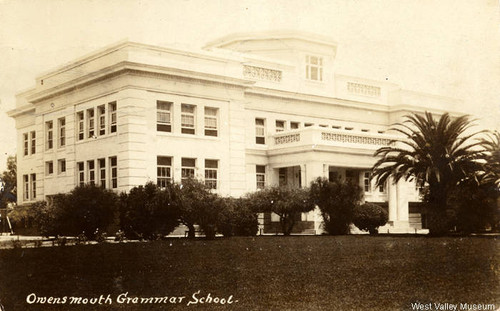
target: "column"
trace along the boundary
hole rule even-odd
[[[397,211],[398,201],[397,192],[397,188],[392,177],[389,177],[387,181],[388,195],[388,214],[389,222],[393,224],[397,219]]]

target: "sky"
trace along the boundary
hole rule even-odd
[[[462,111],[475,115],[481,128],[500,129],[500,13],[498,0],[307,0],[230,0],[177,0],[173,1],[107,0],[0,0],[0,172],[5,169],[6,156],[15,154],[15,123],[5,113],[15,107],[15,94],[34,86],[35,77],[90,52],[124,39],[158,45],[174,45],[182,48],[201,47],[208,42],[231,33],[273,30],[293,30],[311,32],[330,37],[339,43],[335,66],[335,72],[378,80],[386,80],[400,85],[405,89],[458,98],[464,101]]]

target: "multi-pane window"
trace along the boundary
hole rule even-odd
[[[161,101],[157,101],[157,131],[170,132],[172,131],[171,124],[172,115],[171,114],[172,104],[171,102]]]
[[[65,123],[65,118],[60,118],[59,120],[58,118],[58,123],[59,141],[59,147],[61,147],[65,146],[66,142],[66,138]]]
[[[93,108],[87,110],[87,118],[88,134],[88,138],[91,138],[95,136],[95,113]]]
[[[104,159],[98,159],[99,171],[99,184],[101,188],[105,188],[106,186],[106,160]]]
[[[218,110],[217,108],[205,107],[205,135],[208,136],[218,136],[217,123],[217,114]]]
[[[93,160],[89,160],[91,161],[87,161],[88,182],[91,185],[95,185],[95,161]]]
[[[162,188],[166,187],[168,183],[172,182],[172,157],[158,156],[157,159],[157,183],[158,187]]]
[[[371,176],[370,172],[364,172],[364,176],[363,180],[364,186],[364,191],[367,192],[371,192],[371,182],[370,180]]]
[[[186,180],[195,176],[195,167],[196,159],[192,158],[182,158],[181,161],[181,181],[183,182]]]
[[[49,175],[53,174],[53,161],[50,161],[46,162],[46,174]]]
[[[59,159],[58,162],[58,174],[60,174],[66,172],[66,160],[64,159]]]
[[[79,186],[83,186],[85,183],[84,165],[84,162],[79,162],[77,163],[78,175],[78,182]]]
[[[78,132],[77,130],[78,136],[78,140],[83,140],[84,138],[84,115],[83,111],[77,113],[77,120]]]
[[[98,122],[99,136],[105,135],[106,131],[106,116],[105,105],[100,105],[102,106],[97,107],[98,115]]]
[[[31,183],[30,188],[31,186],[31,199],[35,199],[36,197],[36,174],[31,174],[30,177]]]
[[[182,104],[181,107],[181,133],[188,134],[195,134],[195,107],[194,105]]]
[[[265,187],[265,166],[261,165],[257,165],[256,168],[256,185],[257,189],[264,189]]]
[[[50,121],[46,122],[46,149],[48,150],[53,148],[53,121]]]
[[[24,189],[24,198],[25,200],[29,200],[29,175],[23,175]]]
[[[218,161],[216,160],[210,160],[206,159],[205,162],[205,185],[210,189],[217,189],[217,185],[218,165]]]
[[[255,121],[256,139],[256,144],[265,144],[265,120],[260,118],[256,118]]]
[[[117,157],[110,157],[109,160],[111,172],[111,188],[117,188]]]
[[[23,136],[24,155],[25,156],[27,156],[29,153],[29,140],[28,133],[24,133]]]
[[[109,111],[110,133],[114,133],[117,132],[117,106],[116,102],[112,102],[108,104]]]
[[[31,131],[31,154],[35,154],[36,150],[36,133],[35,131]]]
[[[275,123],[276,127],[276,132],[281,132],[285,130],[285,121],[278,120],[277,119]]]
[[[306,57],[306,79],[311,80],[318,81],[322,81],[323,79],[323,59],[320,57],[308,55]]]
[[[300,124],[299,122],[290,122],[290,128],[293,129],[298,129]]]

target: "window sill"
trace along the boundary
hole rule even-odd
[[[221,140],[220,136],[214,137],[215,136],[210,136],[191,134],[177,133],[165,132],[157,131],[157,135],[160,136],[168,137],[183,138],[190,138],[198,140],[204,140],[219,141]]]

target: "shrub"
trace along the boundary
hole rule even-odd
[[[368,231],[372,234],[378,233],[378,227],[386,224],[388,220],[388,215],[386,211],[381,207],[375,204],[371,203],[364,203],[366,204],[356,206],[354,210],[354,217],[353,222],[359,229]]]
[[[289,235],[292,231],[297,219],[300,219],[301,212],[302,213],[308,212],[314,209],[314,203],[310,198],[308,189],[302,188],[302,189],[282,187],[271,187],[249,194],[247,198],[254,212],[258,212],[262,213],[271,212],[277,214],[280,218],[280,224],[284,235]]]
[[[224,198],[226,207],[222,212],[218,227],[220,233],[221,233],[225,236],[253,236],[257,234],[258,230],[258,223],[257,214],[253,212],[248,202],[244,199]]]
[[[324,178],[317,178],[311,185],[311,196],[314,201],[320,208],[324,223],[324,228],[328,233],[333,235],[349,233],[349,226],[352,222],[354,215],[354,209],[356,205],[358,205],[362,197],[362,190],[359,185],[348,182],[337,180],[331,182]]]
[[[139,239],[145,238],[150,240],[154,239],[159,235],[166,235],[173,231],[178,224],[179,211],[173,203],[173,200],[169,191],[159,189],[154,183],[147,183],[146,185],[132,188],[129,194],[122,193],[120,196],[120,227],[128,238]]]

